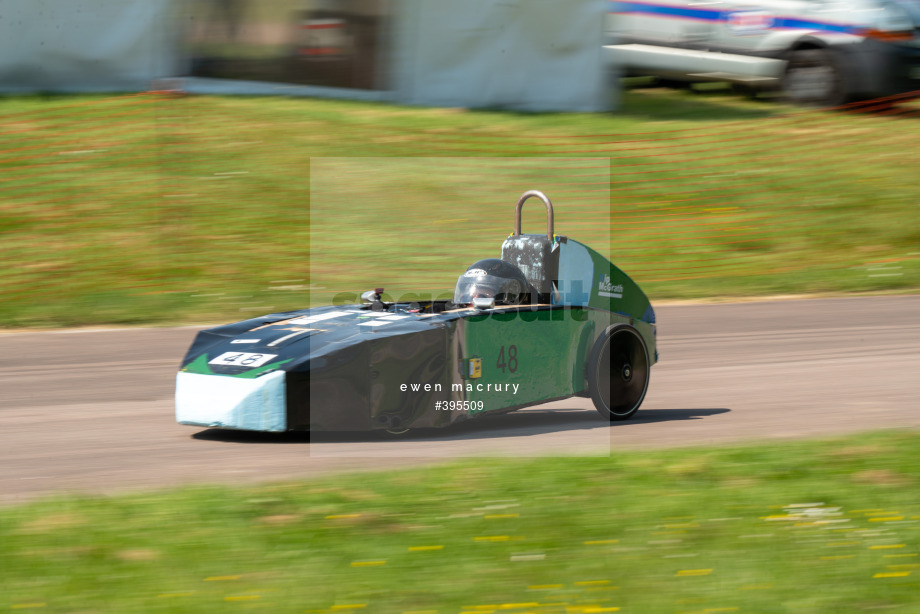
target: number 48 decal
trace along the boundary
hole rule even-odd
[[[211,364],[233,366],[240,366],[252,368],[262,366],[278,355],[270,354],[247,353],[231,352],[226,352],[208,362]]]
[[[496,364],[497,368],[504,372],[507,366],[508,372],[515,373],[518,367],[517,353],[517,349],[515,345],[508,346],[507,357],[507,362],[506,357],[505,346],[503,345],[500,350]]]

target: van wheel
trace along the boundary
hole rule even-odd
[[[846,101],[848,95],[843,71],[836,56],[829,49],[802,49],[791,52],[787,58],[787,67],[782,79],[782,92],[787,101],[795,105],[832,107],[841,105]]]
[[[730,88],[733,94],[752,100],[757,100],[763,90],[754,86],[737,83],[731,83]]]
[[[692,82],[685,80],[661,77],[655,79],[655,86],[679,90],[688,90],[692,89]]]
[[[644,399],[648,386],[650,365],[646,344],[636,329],[629,325],[619,324],[608,327],[595,343],[588,361],[587,370],[587,378],[590,395],[598,412],[611,421],[626,420],[636,413]]]

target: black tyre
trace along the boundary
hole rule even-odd
[[[674,89],[690,89],[691,83],[688,81],[677,79],[671,79],[660,77],[656,79],[656,86]]]
[[[835,54],[827,49],[812,48],[793,51],[787,57],[787,67],[782,79],[783,94],[787,101],[795,105],[832,107],[841,105],[848,99],[848,93],[844,72]]]
[[[399,429],[387,429],[384,431],[388,437],[394,438],[398,438],[403,436],[410,432],[411,429],[407,428],[403,428]]]
[[[744,97],[750,100],[757,100],[763,91],[762,89],[756,86],[738,83],[732,83],[730,86],[731,91],[738,96]]]
[[[395,438],[401,437],[407,434],[411,429],[404,425],[403,419],[399,416],[395,415],[383,415],[378,416],[378,420],[382,420],[386,425],[384,432],[388,437]]]
[[[599,338],[592,349],[587,366],[587,378],[590,395],[598,413],[612,421],[627,420],[639,409],[648,388],[650,365],[647,348],[642,336],[631,326],[619,324],[608,327]]]

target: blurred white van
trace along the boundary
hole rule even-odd
[[[612,63],[627,75],[649,75],[684,81],[729,81],[756,89],[779,88],[792,103],[832,106],[854,99],[869,98],[920,90],[920,0],[653,0],[640,2],[611,0],[608,5],[605,28],[609,44],[604,48]]]

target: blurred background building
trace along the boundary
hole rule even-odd
[[[543,111],[598,111],[610,108],[611,86],[602,57],[605,0],[530,0],[513,4],[496,0],[465,0],[462,4],[445,0],[74,0],[65,4],[48,0],[5,0],[0,22],[0,92],[63,91],[137,91],[149,89],[156,80],[182,77],[182,87],[193,92],[257,94],[279,93],[382,99],[408,104],[460,107],[485,107]]]
[[[4,0],[0,5],[0,93],[123,91],[140,91],[148,89],[153,78],[180,74],[183,64],[181,34],[175,24],[175,0],[75,0],[64,2],[53,0]]]

